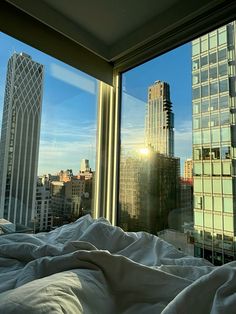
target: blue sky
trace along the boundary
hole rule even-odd
[[[44,65],[45,70],[40,142],[38,174],[56,173],[63,169],[72,168],[75,173],[79,171],[81,158],[90,159],[90,166],[95,170],[96,146],[97,81],[91,77],[59,61],[0,32],[0,111],[2,115],[7,62],[13,52],[24,52],[31,55],[32,59]],[[181,158],[181,162],[192,155],[191,92],[191,45],[187,44],[150,61],[125,73],[123,79],[122,122],[122,143],[124,148],[126,144],[139,143],[144,142],[144,118],[148,87],[158,80],[166,81],[170,84],[171,94],[171,99],[175,116],[175,155]]]
[[[79,171],[81,159],[85,158],[90,160],[90,166],[95,169],[96,145],[96,135],[97,81],[91,77],[49,56],[0,32],[0,110],[2,119],[2,110],[4,94],[7,64],[8,60],[14,51],[19,52],[24,52],[30,55],[34,61],[37,61],[45,66],[41,126],[39,158],[38,174],[56,173],[63,169],[72,168],[75,174]]]
[[[122,127],[121,142],[126,150],[132,151],[132,147],[141,146],[144,142],[144,126],[145,106],[147,102],[148,87],[158,80],[164,81],[170,84],[170,94],[173,108],[175,123],[175,156],[181,158],[182,167],[184,160],[192,156],[192,116],[191,93],[191,43],[184,45],[131,70],[125,73],[123,79],[123,93],[122,116]]]

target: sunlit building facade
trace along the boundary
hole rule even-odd
[[[193,154],[194,176],[194,225],[196,233],[195,242],[195,255],[206,258],[215,264],[219,265],[235,259],[235,239],[236,177],[236,140],[235,73],[235,48],[236,28],[235,21],[193,41],[192,46],[192,92],[193,114]]]
[[[43,82],[43,66],[32,60],[30,56],[24,53],[14,53],[9,60],[8,64],[6,82],[4,103],[2,124],[0,150],[0,216],[8,220],[13,223],[18,223],[27,226],[31,225],[34,218],[35,198],[37,174],[40,128],[42,102]]]

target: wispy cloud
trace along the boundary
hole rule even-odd
[[[87,77],[86,77],[80,73],[75,73],[75,72],[55,63],[51,63],[49,69],[51,76],[66,83],[74,86],[92,94],[95,94],[96,90],[96,83],[95,79]]]

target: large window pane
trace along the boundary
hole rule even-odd
[[[226,205],[230,208],[228,199],[223,203],[223,195],[231,199],[233,192],[231,183],[231,193],[226,179],[231,179],[231,172],[236,173],[233,169],[230,152],[234,144],[231,141],[230,133],[234,128],[235,116],[234,109],[235,101],[229,93],[228,74],[233,75],[233,64],[228,64],[227,56],[228,52],[232,47],[227,46],[227,33],[226,28],[221,28],[194,40],[187,54],[188,44],[150,61],[122,74],[121,142],[120,182],[119,207],[119,225],[129,231],[144,230],[161,236],[169,234],[165,229],[171,228],[182,231],[190,222],[194,223],[194,232],[198,233],[202,230],[206,238],[195,236],[195,244],[201,248],[202,255],[206,254],[214,256],[212,252],[207,253],[203,241],[220,249],[219,238],[223,242],[224,227],[222,215],[215,215],[223,212]],[[171,158],[178,159],[177,166],[175,161],[171,162],[173,168],[169,165]],[[192,112],[189,111],[188,100],[192,101]],[[180,180],[176,179],[176,171],[178,171]],[[193,190],[194,198],[187,192]],[[177,180],[174,188],[174,180]]]
[[[65,223],[71,222],[85,214],[93,214],[93,207],[95,170],[97,121],[97,80],[66,64],[12,38],[1,33],[0,42],[1,46],[0,75],[0,103],[2,107],[4,96],[3,90],[5,89],[5,103],[3,107],[2,130],[0,149],[1,154],[1,191],[7,191],[0,194],[1,206],[4,210],[0,218],[4,218],[18,226],[18,224],[26,226],[29,232],[49,231]],[[7,116],[5,111],[11,108],[12,115]],[[3,164],[7,166],[7,171],[3,171]],[[9,136],[9,146],[5,140]]]

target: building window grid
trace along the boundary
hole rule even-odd
[[[230,69],[225,70],[222,65],[227,64],[224,58],[220,59],[217,59],[220,54],[223,50],[223,44],[216,50],[217,44],[210,46],[211,38],[216,35],[216,32],[213,32],[208,35],[209,36],[208,41],[209,46],[207,50],[203,49],[201,51],[208,51],[209,54],[212,51],[217,52],[216,56],[217,70],[217,77],[212,79],[211,80],[210,73],[210,69],[215,67],[214,65],[206,64],[204,66],[205,69],[203,73],[202,68],[200,62],[199,63],[200,57],[196,58],[196,53],[193,59],[193,86],[201,88],[202,80],[203,76],[200,74],[204,73],[204,82],[207,81],[209,86],[210,81],[217,81],[219,86],[220,79],[227,77],[232,74],[231,73]],[[221,109],[218,104],[217,111],[215,108],[208,107],[208,112],[204,114],[200,108],[198,97],[201,101],[203,96],[199,90],[199,95],[193,102],[193,107],[196,109],[193,112],[193,119],[199,118],[201,120],[198,122],[202,121],[202,117],[209,116],[209,123],[211,123],[211,117],[213,109],[214,113],[218,112],[218,118],[220,119],[222,113],[225,113],[230,109],[226,108]],[[224,231],[224,205],[223,200],[221,205],[222,209],[221,218],[221,224]],[[221,180],[221,191],[220,195],[224,196],[223,191],[223,183],[222,168],[220,177],[219,175],[219,180]],[[218,232],[214,225],[213,212],[212,214],[212,231]],[[203,191],[204,189],[204,179],[203,172],[201,176]],[[203,227],[205,224],[205,217],[204,213],[202,217],[203,223]],[[213,187],[213,176],[211,176],[211,190]],[[220,98],[219,93],[217,93],[217,99],[219,105]],[[212,147],[212,137],[210,137],[210,141],[209,146]],[[215,200],[213,196],[213,209],[215,206]],[[214,244],[212,240],[212,250],[214,253]],[[218,129],[211,126],[207,128],[214,129]],[[202,147],[202,135],[200,135],[201,139],[200,141]],[[217,38],[216,36],[216,41],[219,40],[219,32]],[[202,168],[203,170],[203,160],[201,157]],[[222,76],[220,70],[220,69],[224,70]],[[212,97],[207,96],[209,102]],[[229,126],[232,122],[231,118],[228,124]],[[203,208],[203,212],[210,212]],[[224,29],[226,33],[226,27],[219,29],[221,30]],[[198,125],[200,130],[202,129],[201,125]],[[222,244],[222,254],[224,250],[224,248]],[[211,195],[215,196],[212,189],[212,193]],[[196,41],[200,46],[200,41]],[[199,66],[194,67],[194,65],[199,64]],[[197,145],[193,145],[193,148],[198,146]],[[221,160],[222,163],[222,156],[220,156]],[[203,196],[203,193],[198,194]],[[223,238],[221,234],[222,241],[223,243]],[[199,56],[201,54],[199,49]],[[208,94],[209,92],[209,87],[208,88]],[[212,175],[212,168],[211,173]],[[226,58],[227,61],[227,55]]]

